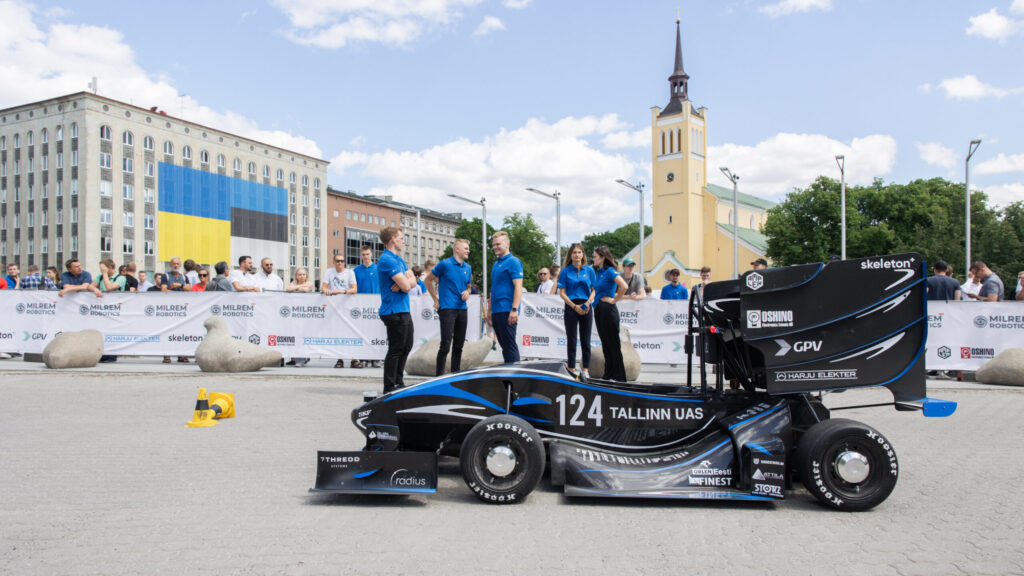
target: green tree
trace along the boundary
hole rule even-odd
[[[639,222],[631,222],[614,230],[591,234],[584,236],[582,242],[585,251],[589,258],[595,248],[602,246],[608,247],[617,260],[621,260],[625,255],[639,243]],[[645,226],[645,237],[649,237],[653,231],[652,226]],[[563,250],[563,259],[567,251]]]

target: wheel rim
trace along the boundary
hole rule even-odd
[[[846,500],[859,500],[871,497],[882,488],[881,474],[885,471],[877,462],[873,445],[859,437],[851,437],[838,440],[826,453],[822,462],[826,463],[824,473],[831,489]]]
[[[492,491],[500,492],[515,489],[522,480],[525,473],[525,467],[526,453],[514,442],[510,442],[506,439],[495,439],[482,445],[477,449],[473,462],[473,466],[476,476],[485,487]],[[511,469],[506,468],[511,461]]]
[[[512,474],[516,466],[517,461],[516,456],[514,451],[506,445],[500,445],[492,447],[485,458],[485,465],[487,470],[495,477],[504,478]]]
[[[838,477],[851,484],[859,484],[868,478],[871,468],[868,460],[866,456],[858,452],[852,451],[844,451],[838,455],[835,464],[836,473]]]

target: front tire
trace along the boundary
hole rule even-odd
[[[543,475],[545,464],[545,451],[541,437],[532,426],[520,418],[507,415],[496,415],[479,422],[470,430],[462,444],[459,457],[461,470],[466,484],[481,499],[489,503],[500,504],[516,503],[524,499],[536,486]]]
[[[808,429],[801,439],[795,455],[799,475],[806,488],[824,505],[837,510],[860,511],[871,509],[885,500],[895,487],[898,476],[898,461],[889,441],[874,429],[862,423],[846,419],[831,419],[815,424]]]

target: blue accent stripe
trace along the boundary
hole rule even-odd
[[[532,397],[525,397],[517,399],[513,402],[512,406],[521,406],[541,404],[545,405],[549,405],[552,403],[549,401]]]
[[[777,498],[758,496],[748,494],[725,492],[711,492],[704,490],[699,491],[695,490],[693,491],[705,494],[714,494],[715,498],[699,498],[709,500],[727,500],[725,499],[740,500],[769,501],[776,501]],[[573,486],[573,489],[597,495],[614,496],[621,497],[625,496],[642,497],[659,498],[672,497],[667,495],[652,495],[622,493],[603,491]]]
[[[775,456],[771,452],[767,450],[759,444],[751,442],[747,442],[745,445],[755,449],[765,454],[771,456]]]
[[[505,409],[496,405],[489,401],[477,395],[455,388],[450,380],[434,381],[428,386],[420,385],[405,389],[398,392],[387,398],[385,402],[401,397],[424,396],[442,396],[458,398],[471,401],[493,409],[504,414]]]
[[[677,464],[660,468],[645,470],[632,470],[610,469],[591,469],[579,470],[578,473],[601,472],[626,473],[629,474],[641,474],[664,471],[681,467],[686,466],[704,458],[724,446],[731,443],[731,439],[727,439],[703,453],[690,460]]]
[[[373,475],[381,470],[381,468],[378,468],[371,471],[365,472],[360,473],[353,475],[353,478],[359,479],[366,478]]]
[[[529,421],[549,424],[553,421],[538,418],[530,417],[517,413],[511,412],[510,415]]]
[[[432,494],[436,493],[436,489],[425,489],[385,488],[369,488],[364,491],[382,491],[401,492],[405,493],[409,492],[420,493],[425,493]]]
[[[841,321],[878,306],[901,295],[915,286],[925,282],[925,277],[922,278],[908,286],[906,290],[899,290],[890,296],[843,316],[825,321],[816,325],[808,326],[786,332],[775,333],[767,335],[745,338],[748,341],[757,341],[771,338],[775,338],[792,334],[808,331]]]
[[[743,420],[733,424],[728,427],[729,430],[733,430],[735,428],[750,422],[768,415],[777,411],[786,406],[787,405],[783,402],[771,409],[762,413]]]

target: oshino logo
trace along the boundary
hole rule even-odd
[[[145,316],[150,317],[154,315],[155,311],[155,307],[152,305],[149,305],[145,306],[144,311]]]
[[[980,315],[973,318],[973,324],[978,328],[984,328],[988,325],[988,321],[987,317],[983,315]]]
[[[248,339],[249,342],[255,345],[259,345],[261,341],[260,335],[256,334],[251,334]]]
[[[24,303],[18,303],[16,306],[16,312],[19,314],[24,314],[26,308]]]
[[[757,272],[753,272],[748,274],[746,280],[746,286],[754,291],[758,290],[763,286],[764,282],[763,276]]]
[[[84,316],[87,316],[89,313],[89,307],[86,305],[80,305],[79,308],[79,313]]]
[[[747,312],[747,318],[748,328],[761,328],[761,310],[751,310]]]
[[[290,308],[286,306],[282,306],[279,310],[280,316],[284,318],[288,318],[290,315]]]
[[[664,324],[667,325],[672,325],[674,322],[674,315],[671,313],[667,313],[663,315],[662,319]]]
[[[349,310],[349,315],[352,319],[356,320],[360,319],[362,315],[360,309],[356,308],[353,308]]]
[[[211,306],[210,311],[211,314],[216,316],[220,316],[221,314],[221,306],[216,304]]]
[[[424,320],[432,320],[434,316],[434,311],[429,308],[424,308],[421,312],[421,318]]]

